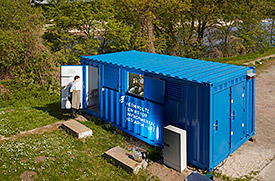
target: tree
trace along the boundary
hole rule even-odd
[[[265,18],[264,14],[269,14],[264,9],[267,1],[274,2],[271,0],[233,0],[229,1],[223,0],[117,0],[99,0],[84,2],[76,0],[56,0],[53,4],[53,8],[47,13],[47,17],[53,20],[54,27],[47,32],[54,38],[47,38],[50,45],[54,51],[61,52],[64,58],[64,63],[72,63],[79,62],[77,58],[81,55],[87,55],[120,51],[133,49],[144,51],[196,58],[205,57],[229,57],[252,52],[268,46],[267,39],[267,32],[260,21]],[[270,16],[272,19],[272,12],[270,8]]]
[[[182,55],[182,38],[184,38],[184,35],[181,35],[182,27],[185,24],[186,20],[185,18],[186,14],[185,12],[189,10],[190,6],[190,1],[186,0],[185,1],[179,0],[170,1],[168,0],[157,0],[155,3],[153,12],[157,18],[154,22],[155,31],[157,43],[156,42],[157,50],[158,52],[162,53],[166,53],[170,55]]]
[[[104,53],[118,51],[129,50],[129,43],[133,28],[126,25],[114,18],[112,1],[102,0],[104,1],[97,0],[88,2],[71,0],[72,1],[62,0],[54,1],[46,14],[49,20],[52,20],[54,26],[48,29],[48,33],[44,36],[48,44],[54,51],[59,52],[63,55],[63,59],[62,63],[75,64],[79,63],[79,57],[83,55],[91,55],[99,53]]]
[[[52,71],[55,64],[55,58],[42,43],[41,36],[41,31],[44,19],[40,10],[31,6],[30,2],[26,0],[19,1],[13,0],[8,1],[4,0],[0,0],[1,5],[0,8],[0,56],[0,79],[5,79],[17,77],[17,79],[21,79],[21,82],[29,84],[33,83],[44,84],[49,84],[52,80]]]
[[[257,50],[260,50],[268,46],[267,37],[268,37],[268,33],[267,29],[263,26],[262,21],[264,18],[264,14],[266,13],[265,9],[266,1],[260,0],[246,0],[248,1],[240,2],[238,4],[239,15],[238,17],[240,21],[239,22],[238,29],[236,32],[236,36],[242,39],[244,45],[246,49],[246,53],[251,53]]]
[[[116,18],[123,22],[129,26],[133,26],[133,30],[134,30],[133,34],[132,41],[131,41],[134,48],[135,49],[146,50],[144,51],[155,53],[155,45],[154,43],[155,39],[153,22],[156,18],[153,12],[154,5],[155,1],[153,0],[115,0],[114,3]]]
[[[266,6],[265,5],[267,13],[266,12],[266,17],[268,21],[269,22],[271,23],[268,25],[269,35],[269,43],[271,46],[275,46],[275,0],[268,0]]]

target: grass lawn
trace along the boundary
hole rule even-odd
[[[60,100],[59,96],[51,96],[44,100],[41,98],[37,98],[22,100],[18,101],[14,100],[7,102],[1,103],[0,114],[0,125],[1,123],[0,132],[0,137],[5,136],[5,137],[9,136],[14,135],[22,131],[28,130],[43,126],[68,118],[69,114],[67,110],[60,110]]]
[[[137,175],[131,174],[121,168],[116,166],[102,156],[104,152],[111,148],[119,145],[124,148],[127,143],[121,131],[112,126],[93,117],[92,121],[82,123],[93,130],[93,136],[89,138],[80,140],[60,129],[52,133],[46,133],[22,137],[12,141],[4,141],[0,142],[0,180],[21,180],[20,176],[26,172],[34,174],[33,178],[40,180],[155,180],[156,178],[149,176],[148,171],[142,171]],[[60,100],[59,96],[51,96],[46,98],[32,98],[19,101],[13,100],[7,102],[1,103],[0,116],[0,132],[1,136],[8,136],[16,134],[20,131],[28,130],[69,118],[69,112],[65,110],[60,110]]]
[[[107,124],[95,119],[92,121],[85,122],[85,125],[93,130],[93,136],[89,138],[80,140],[67,133],[63,130],[59,130],[53,133],[45,133],[41,135],[33,135],[17,139],[13,141],[7,141],[0,143],[0,180],[9,180],[20,179],[20,175],[27,171],[31,171],[35,172],[39,180],[150,180],[155,179],[150,177],[148,172],[143,171],[136,175],[131,174],[121,168],[116,166],[102,156],[105,151],[118,145],[124,148],[126,143],[123,136],[120,131]]]

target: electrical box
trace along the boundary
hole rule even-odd
[[[164,164],[177,170],[181,172],[186,168],[187,164],[187,146],[186,131],[184,130],[171,125],[167,125],[169,126],[164,127],[163,137],[164,141],[163,158],[164,156]]]

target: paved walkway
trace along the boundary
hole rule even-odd
[[[275,181],[275,159],[273,159],[273,161],[269,164],[261,171],[257,177],[260,181]]]

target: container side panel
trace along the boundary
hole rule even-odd
[[[112,91],[110,91],[110,112],[109,110],[110,114],[110,119],[111,123],[114,123],[115,121],[116,113],[115,100],[116,102],[115,96],[116,98],[116,92]]]
[[[147,110],[148,118],[148,125],[146,120],[146,122],[148,131],[148,134],[151,136],[149,137],[148,135],[148,138],[157,143],[162,145],[163,143],[163,107],[157,104],[150,102],[148,102],[148,107],[149,109]],[[146,130],[146,127],[145,128]]]
[[[150,144],[156,146],[163,147],[163,135],[162,131],[163,123],[163,107],[155,103],[145,100],[140,99],[135,97],[123,94],[108,88],[104,88],[104,91],[102,92],[103,98],[103,120],[110,123],[115,126],[129,134],[134,136]]]
[[[119,69],[111,67],[105,66],[104,67],[104,86],[110,88],[114,90],[118,90],[119,86]]]
[[[250,136],[254,136],[255,134],[255,77],[252,81],[251,91],[252,93],[251,92],[252,98],[251,96],[252,111],[251,115],[252,129],[252,135]],[[254,68],[254,72],[255,74],[255,70]]]
[[[209,88],[206,86],[190,83],[182,83],[181,90],[182,88],[182,98],[176,100],[174,96],[166,96],[165,113],[165,117],[164,126],[169,125],[177,126],[182,129],[187,130],[187,148],[188,152],[187,156],[188,158],[188,162],[199,167],[204,169],[208,169],[208,160],[209,156],[208,147],[209,143],[208,138],[208,133],[209,115],[208,111],[209,103]],[[171,83],[165,82],[169,85]],[[166,93],[171,94],[170,91]]]
[[[116,98],[115,102],[116,106],[115,105],[116,111],[116,124],[115,122],[116,125],[121,126],[121,121],[120,120],[121,116],[120,112],[121,114],[121,107],[120,100],[120,96],[118,92],[116,92]]]
[[[126,111],[125,107],[126,107],[125,95],[122,95],[120,98],[120,109],[121,107],[120,111],[121,109],[120,113],[121,111],[121,116],[120,120],[122,128],[125,128],[125,130],[127,125],[126,124]]]
[[[254,98],[253,95],[253,83],[254,79],[249,80],[248,78],[245,83],[246,88],[245,91],[245,110],[245,114],[244,118],[245,124],[245,134],[246,138],[249,138],[254,135],[254,123],[253,116],[254,118],[253,112],[254,114],[253,107]]]

